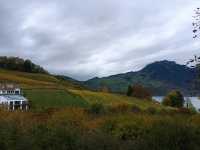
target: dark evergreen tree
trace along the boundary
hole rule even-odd
[[[25,60],[24,65],[24,70],[27,72],[32,72],[33,66],[32,62],[29,60]]]
[[[131,96],[133,91],[132,87],[133,86],[129,85],[127,90],[127,94],[126,92],[127,96]]]

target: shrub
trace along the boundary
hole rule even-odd
[[[116,113],[122,113],[127,112],[131,110],[131,108],[129,104],[119,104],[115,105],[109,106],[109,109],[108,107],[109,112]]]
[[[152,114],[156,114],[157,112],[156,108],[152,107],[148,107],[146,110],[147,113]]]
[[[178,113],[187,114],[195,114],[195,111],[192,110],[187,108],[178,108],[177,111]]]
[[[142,111],[143,110],[139,109],[141,108],[135,105],[132,105],[131,108],[131,112],[136,113],[138,113]]]
[[[182,94],[178,91],[173,91],[169,93],[164,99],[162,103],[162,104],[167,106],[176,107],[180,108],[183,107],[184,102],[184,98]]]
[[[141,85],[137,84],[134,85],[132,86],[133,87],[129,86],[127,92],[127,96],[131,96],[142,99],[151,99],[152,96],[150,92],[145,88]]]
[[[99,103],[95,103],[91,104],[91,106],[89,108],[89,112],[93,114],[100,114],[105,112],[105,108],[104,108],[103,104]]]

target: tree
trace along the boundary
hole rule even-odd
[[[133,86],[129,85],[127,90],[127,94],[126,92],[127,96],[131,96],[133,91],[132,87]]]
[[[108,87],[104,85],[104,86],[101,87],[100,91],[102,92],[109,93],[110,91],[109,87]]]
[[[150,92],[145,88],[141,85],[137,84],[133,85],[133,91],[132,96],[137,98],[146,99],[151,99],[152,96]]]
[[[191,68],[195,69],[195,74],[196,74],[194,79],[191,84],[193,89],[195,90],[199,90],[200,88],[200,57],[199,57],[195,55],[194,58],[189,60],[186,65]]]
[[[188,66],[192,68],[195,68],[196,74],[196,76],[193,82],[192,81],[193,89],[198,90],[200,89],[200,57],[196,55],[195,54],[194,58],[189,60],[186,64]],[[194,10],[193,23],[192,22],[193,28],[193,38],[196,39],[200,37],[200,8],[198,8]]]
[[[164,99],[162,103],[163,103],[163,105],[174,107],[180,108],[183,107],[184,103],[184,98],[180,91],[179,91],[175,90],[177,91],[173,91],[168,94]]]
[[[48,74],[48,72],[44,69],[38,65],[35,64],[29,60],[25,60],[17,57],[10,57],[4,56],[0,56],[0,68],[4,69],[13,70],[24,72],[24,71],[26,72],[37,73],[41,73]]]
[[[151,99],[151,96],[152,98],[150,91],[149,93],[148,89],[144,88],[142,85],[136,84],[132,86],[129,86],[127,92],[127,96],[131,96],[142,99]]]
[[[197,10],[193,10],[195,11],[195,15],[193,17],[193,24],[192,22],[193,28],[193,34],[194,34],[193,38],[198,38],[200,34],[200,8],[195,9]]]
[[[32,70],[33,66],[31,61],[29,60],[25,60],[24,65],[24,70],[27,72],[32,72]]]

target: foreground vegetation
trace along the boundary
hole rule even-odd
[[[11,149],[15,150],[24,150],[28,149],[33,150],[41,150],[45,149],[58,150],[95,150],[147,150],[161,150],[198,150],[200,147],[199,138],[200,140],[200,116],[181,112],[173,111],[152,113],[141,111],[134,112],[132,111],[126,110],[114,112],[110,110],[106,112],[97,114],[92,112],[88,109],[69,107],[68,108],[58,109],[50,109],[40,113],[32,112],[23,113],[21,112],[10,112],[0,111],[0,149],[3,150]]]

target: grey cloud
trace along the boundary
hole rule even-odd
[[[118,73],[137,70],[141,68],[145,65],[156,60],[168,59],[183,63],[193,56],[193,53],[198,53],[199,42],[192,39],[191,24],[192,20],[193,10],[200,5],[199,0],[171,0],[167,1],[153,0],[92,0],[28,0],[18,0],[14,1],[8,0],[0,0],[0,55],[18,56],[31,59],[35,62],[43,66],[52,72],[57,74],[61,73],[78,79],[83,80],[97,76],[105,76]]]

